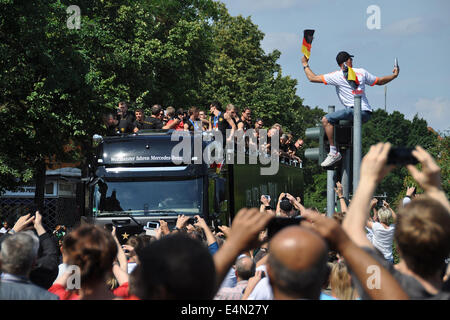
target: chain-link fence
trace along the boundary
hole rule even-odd
[[[81,212],[75,198],[47,198],[44,202],[43,223],[44,227],[50,232],[58,225],[64,225],[71,228],[79,223],[81,216]],[[30,213],[30,208],[32,208],[34,204],[34,198],[0,198],[0,220],[8,222],[9,227],[12,227],[19,217],[28,213]]]

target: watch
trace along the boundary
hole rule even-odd
[[[307,65],[303,67],[305,71],[306,68],[309,68],[309,65]]]

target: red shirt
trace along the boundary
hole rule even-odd
[[[80,296],[76,293],[73,291],[66,290],[62,285],[58,284],[54,284],[47,290],[50,292],[58,296],[60,300],[79,300]],[[139,298],[133,295],[129,295],[129,284],[130,283],[126,282],[120,286],[113,290],[113,294],[117,297],[122,298],[126,300],[139,300]]]
[[[184,130],[184,124],[182,120],[178,125],[172,128],[172,129],[179,130]],[[167,123],[167,125],[169,125],[175,120],[169,120]]]

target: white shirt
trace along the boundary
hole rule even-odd
[[[251,293],[248,298],[248,300],[273,300],[273,295],[272,288],[270,284],[265,265],[263,265],[256,268],[256,271],[264,271],[266,275],[266,276],[259,281],[252,292]]]
[[[391,224],[386,230],[380,222],[374,222],[372,226],[373,236],[372,242],[375,248],[379,250],[383,254],[385,259],[389,260],[393,259],[392,247],[394,234],[395,230],[395,225]]]
[[[369,103],[365,94],[365,84],[372,86],[378,82],[378,77],[376,77],[364,69],[360,68],[353,68],[360,84],[356,90],[351,87],[345,78],[342,69],[331,73],[326,74],[322,76],[322,82],[327,85],[331,85],[336,86],[336,92],[341,103],[347,108],[353,107],[354,103],[354,95],[361,95],[361,111],[368,111],[372,112],[372,109]]]

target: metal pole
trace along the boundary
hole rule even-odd
[[[347,148],[343,154],[343,160],[342,158],[343,163],[342,172],[342,179],[341,183],[343,187],[343,194],[344,198],[348,201],[350,192],[350,173],[351,161],[350,163],[351,157],[351,149]]]
[[[335,207],[335,194],[334,190],[335,182],[335,171],[333,170],[327,170],[327,215],[328,217],[332,217]],[[335,111],[335,106],[329,106],[328,109],[328,113],[336,112]],[[334,134],[333,137],[335,136]]]
[[[354,98],[354,121],[353,126],[354,124],[353,137],[353,194],[355,194],[359,182],[360,172],[360,166],[362,153],[361,130],[362,125],[361,116],[361,96],[355,95]]]

